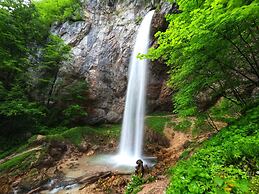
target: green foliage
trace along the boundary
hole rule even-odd
[[[67,85],[65,81],[58,84],[56,83],[60,89],[55,93],[51,93],[49,102],[51,102],[51,104],[49,104],[49,120],[47,124],[51,126],[56,125],[72,126],[81,123],[81,119],[87,116],[87,112],[85,110],[85,103],[87,99],[87,94],[88,86],[85,80],[80,80],[80,78],[77,78],[77,80],[71,80],[71,83],[68,84]]]
[[[190,128],[192,124],[192,122],[187,119],[184,119],[178,123],[174,123],[172,122],[169,124],[173,125],[173,128],[175,131],[188,132],[188,131]]]
[[[250,186],[251,192],[252,193],[254,194],[259,193],[259,176],[255,176],[255,178],[254,176],[250,182]]]
[[[42,50],[42,59],[41,61],[43,65],[42,65],[41,69],[44,70],[48,70],[47,72],[50,74],[54,72],[55,73],[62,63],[63,62],[69,59],[70,56],[69,55],[70,48],[68,45],[64,44],[64,42],[62,39],[55,35],[51,35],[48,37],[48,41],[47,43]]]
[[[22,1],[13,1],[5,0],[0,2],[0,39],[2,40],[0,46],[0,96],[1,100],[0,107],[0,132],[4,135],[9,134],[16,130],[16,131],[33,130],[33,126],[37,125],[37,120],[44,115],[44,108],[30,98],[27,82],[29,78],[27,73],[32,65],[29,59],[35,57],[35,48],[33,45],[42,43],[47,34],[47,30],[44,25],[40,23],[39,18],[34,6],[30,4],[26,4]]]
[[[7,171],[13,168],[19,169],[20,171],[24,171],[30,167],[31,163],[35,160],[35,155],[34,157],[35,152],[33,151],[31,151],[17,156],[5,162],[0,164],[0,173],[6,172]]]
[[[194,123],[194,126],[192,130],[192,135],[195,136],[199,135],[204,132],[206,132],[213,131],[213,127],[212,126],[208,124],[208,120],[207,120],[206,116],[202,115],[198,115]]]
[[[151,48],[147,57],[153,60],[159,59],[163,59],[170,68],[170,79],[169,83],[176,92],[174,99],[175,111],[183,116],[194,115],[201,111],[205,111],[215,104],[213,103],[204,109],[200,107],[198,95],[210,91],[210,96],[216,99],[222,96],[239,106],[243,108],[252,100],[249,88],[258,86],[259,73],[258,58],[258,30],[259,7],[258,0],[252,0],[248,1],[242,0],[235,1],[223,0],[203,0],[193,1],[179,0],[178,3],[182,12],[178,14],[167,14],[166,19],[170,23],[168,29],[164,32],[159,32],[155,35],[158,39],[158,46],[155,48]]]
[[[173,114],[170,112],[154,112],[148,115],[151,116],[169,116]]]
[[[144,184],[149,183],[155,181],[155,177],[153,176],[149,176],[145,178],[142,178],[136,175],[134,175],[131,177],[131,181],[127,184],[125,193],[128,194],[136,194],[143,189],[140,187]]]
[[[74,144],[75,145],[80,145],[80,144],[86,136],[95,137],[93,136],[98,136],[109,139],[112,138],[116,138],[119,136],[121,127],[120,125],[102,125],[104,126],[94,127],[87,126],[81,127],[76,127],[68,129],[69,128],[64,127],[52,128],[54,129],[48,128],[43,128],[40,132],[40,134],[47,135],[47,139],[52,140],[67,140]],[[99,141],[96,139],[92,139],[95,144],[100,142],[94,142],[95,141]]]
[[[17,79],[17,78],[23,71],[27,69],[29,64],[28,57],[29,55],[33,55],[35,50],[31,47],[34,43],[41,42],[46,35],[47,34],[47,30],[44,25],[40,23],[38,14],[37,14],[33,5],[29,4],[24,4],[23,1],[15,1],[5,0],[0,2],[0,36],[1,40],[0,49],[0,80],[4,86],[10,86],[13,80]]]
[[[6,100],[4,103],[0,104],[0,114],[2,118],[4,121],[0,124],[0,128],[4,128],[8,125],[9,130],[14,129],[20,125],[21,129],[26,129],[26,127],[30,127],[32,123],[36,124],[38,119],[44,115],[43,109],[36,103],[32,102],[30,102],[26,99],[14,99]],[[28,122],[29,125],[25,125],[27,124],[24,122]]]
[[[255,181],[252,177],[257,176],[256,174],[258,169],[259,161],[259,122],[258,124],[259,116],[259,107],[256,107],[248,112],[245,116],[242,117],[230,126],[223,129],[219,133],[204,144],[201,149],[196,152],[189,160],[179,162],[176,167],[172,168],[171,171],[172,180],[168,188],[167,193],[175,193],[173,194],[182,193],[249,193],[249,185],[252,179],[252,186]]]
[[[72,105],[68,107],[68,108],[63,111],[65,118],[66,119],[70,119],[76,117],[88,116],[87,115],[87,114],[82,108],[80,105],[76,104],[77,105]]]
[[[145,121],[145,123],[147,126],[149,128],[155,131],[160,134],[163,133],[165,125],[170,121],[171,117],[169,116],[148,116]]]
[[[37,125],[39,119],[40,119],[45,115],[44,110],[45,112],[44,107],[42,107],[39,103],[31,101],[28,98],[24,93],[24,89],[15,84],[8,92],[7,90],[5,97],[1,99],[3,101],[0,105],[0,117],[2,121],[0,124],[0,130],[2,133],[2,135],[9,134],[13,132],[18,130],[18,134],[19,133],[26,131],[34,131],[33,126]]]
[[[184,160],[188,158],[190,154],[190,150],[186,150],[180,155],[179,159],[182,160]]]
[[[215,106],[210,109],[210,114],[211,112],[212,117],[218,120],[222,120],[227,122],[231,122],[231,120],[239,117],[240,116],[239,113],[241,112],[241,108],[232,102],[226,99],[221,99]]]
[[[1,135],[0,144],[0,155],[3,157],[16,150],[18,146],[24,144],[24,141],[37,132],[41,126],[47,125],[55,128],[60,125],[71,127],[82,120],[79,120],[86,115],[84,101],[86,96],[87,88],[86,82],[77,75],[69,80],[60,81],[61,74],[60,69],[65,62],[69,64],[70,54],[70,47],[65,44],[63,40],[56,36],[49,34],[49,25],[55,20],[64,19],[73,18],[75,13],[80,10],[78,1],[40,1],[33,3],[26,3],[22,0],[20,1],[4,0],[0,2],[0,71],[0,131]],[[53,14],[48,15],[48,11]],[[54,6],[55,3],[59,5]]]
[[[81,13],[81,8],[80,1],[78,0],[39,0],[41,1],[34,0],[33,3],[38,11],[39,11],[40,17],[42,22],[48,25],[51,25],[54,21],[63,22],[66,20],[74,20],[72,21],[82,20]]]
[[[138,176],[133,175],[131,178],[131,180],[129,184],[127,185],[125,193],[128,194],[137,194],[140,190],[141,192],[141,187],[139,187],[145,183],[145,179],[142,178]]]
[[[59,70],[61,66],[64,62],[65,61],[69,60],[70,56],[69,54],[70,48],[69,46],[64,44],[63,40],[57,36],[53,35],[50,35],[46,44],[41,51],[42,53],[41,60],[40,58],[39,66],[36,66],[35,69],[36,70],[40,71],[40,74],[37,80],[33,80],[34,82],[37,81],[37,86],[36,84],[37,89],[42,90],[50,87],[48,97],[50,98],[53,92],[55,82],[56,82],[58,76]],[[47,99],[48,103],[52,99]]]

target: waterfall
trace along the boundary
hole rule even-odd
[[[150,31],[151,23],[154,12],[154,9],[145,16],[138,30],[133,52],[131,58],[129,68],[129,75],[125,107],[123,119],[122,129],[118,155],[116,157],[117,163],[125,165],[135,165],[136,160],[142,158],[143,139],[144,127],[145,106],[146,102],[146,94],[147,70],[148,61],[145,59],[141,60],[137,58],[139,53],[146,54],[148,50],[149,46],[150,38]]]

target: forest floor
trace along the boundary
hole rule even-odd
[[[170,181],[166,171],[178,162],[184,151],[188,150],[188,157],[192,154],[194,149],[201,143],[205,140],[209,138],[215,132],[213,131],[201,134],[195,137],[191,133],[191,128],[186,132],[175,131],[173,127],[169,127],[166,125],[164,129],[164,134],[169,141],[171,145],[167,148],[163,148],[157,155],[159,159],[158,163],[152,173],[158,178],[154,182],[148,183],[143,185],[142,190],[138,194],[164,194],[168,185]],[[226,126],[226,124],[221,122],[215,122],[218,129],[220,129]],[[163,172],[162,176],[157,172]],[[177,118],[173,117],[172,120],[177,120]]]
[[[116,150],[118,143],[118,138],[103,138],[99,137],[86,137],[83,142],[79,147],[71,144],[64,146],[62,142],[49,144],[47,149],[35,144],[35,146],[21,153],[11,155],[0,161],[0,166],[13,160],[26,154],[36,155],[38,161],[37,165],[31,163],[28,170],[22,173],[14,167],[6,173],[0,174],[0,184],[2,184],[1,192],[11,190],[15,191],[22,189],[21,193],[49,193],[49,192],[61,194],[66,193],[72,194],[89,193],[124,193],[127,185],[131,180],[132,173],[116,170],[107,165],[92,163],[92,161],[98,154],[112,153]],[[154,122],[146,128],[157,128],[153,130],[146,130],[146,144],[145,152],[157,158],[157,163],[153,168],[148,170],[145,174],[144,179],[153,177],[151,181],[140,186],[139,194],[160,194],[164,193],[169,183],[169,179],[167,171],[170,167],[174,165],[181,159],[189,157],[193,152],[202,142],[210,137],[216,131],[211,131],[193,136],[191,126],[183,131],[175,130],[171,122],[179,123],[181,121],[173,115],[165,116],[153,116]],[[215,122],[218,129],[224,127],[226,123]],[[46,142],[41,139],[39,144],[46,144]],[[90,139],[95,139],[94,144]],[[156,124],[160,122],[160,127]],[[42,155],[43,150],[46,151]],[[195,119],[189,118],[193,121]]]
[[[170,142],[170,146],[171,147],[162,149],[160,154],[163,159],[160,161],[164,166],[163,172],[165,170],[177,162],[184,149],[184,146],[187,142],[191,140],[191,136],[188,134],[181,132],[176,132],[171,129],[172,128],[166,127],[165,126],[164,133],[165,135]],[[169,180],[168,176],[164,175],[157,178],[159,179],[152,182],[144,185],[142,189],[139,193],[142,194],[161,194],[165,193],[166,188],[169,182]],[[157,170],[161,170],[159,166]]]

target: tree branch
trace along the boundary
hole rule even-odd
[[[248,47],[250,51],[255,64],[257,68],[258,70],[259,68],[259,66],[257,61],[255,57],[255,55],[250,45],[244,38],[240,32],[239,35],[241,39]]]
[[[256,86],[258,86],[259,84],[259,83],[253,80],[246,75],[240,71],[236,69],[235,68],[228,65],[224,63],[224,66],[228,67],[229,69],[234,71],[242,76],[251,82]],[[219,65],[223,68],[221,63],[218,59],[214,57],[214,59],[218,64],[219,62]]]
[[[223,37],[231,43],[244,58],[253,70],[255,74],[258,78],[259,80],[259,74],[253,65],[250,61],[249,59],[241,50],[232,40],[227,37],[228,36],[223,35]]]

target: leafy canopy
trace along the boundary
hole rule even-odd
[[[4,136],[8,136],[13,137],[13,135],[29,132],[34,132],[38,129],[39,125],[46,125],[45,120],[50,121],[55,117],[55,125],[60,122],[61,117],[65,117],[66,122],[63,124],[68,124],[76,118],[81,117],[85,114],[84,107],[81,106],[84,98],[87,87],[84,80],[75,79],[69,87],[67,83],[59,83],[62,90],[60,91],[55,90],[62,65],[70,62],[70,47],[64,44],[63,40],[56,36],[50,34],[50,24],[56,20],[66,19],[75,13],[72,11],[62,12],[63,8],[73,8],[72,4],[77,1],[41,1],[33,3],[23,0],[4,0],[0,2],[0,38],[1,40],[0,47],[0,133]],[[50,3],[59,3],[58,9]],[[50,18],[44,21],[45,14]],[[40,5],[44,5],[44,10],[39,8]],[[46,13],[52,10],[54,15]],[[83,99],[78,100],[78,96]]]
[[[191,115],[203,110],[210,108],[208,107],[200,107],[197,96],[203,93],[209,92],[212,99],[217,99],[223,96],[240,106],[244,106],[249,103],[251,94],[248,88],[253,88],[259,84],[259,70],[258,59],[259,39],[258,28],[259,4],[259,0],[192,0],[188,1],[184,0],[179,0],[178,3],[182,12],[179,14],[170,14],[166,16],[169,26],[165,32],[158,32],[156,35],[158,42],[157,47],[151,48],[147,57],[153,60],[162,58],[170,68],[170,79],[169,84],[177,91],[174,100],[176,111],[182,115]]]
[[[81,20],[81,9],[80,1],[78,0],[42,0],[36,1],[38,0],[33,0],[33,2],[39,12],[41,20],[42,21],[50,26],[53,22],[57,21],[62,22],[66,20]]]

